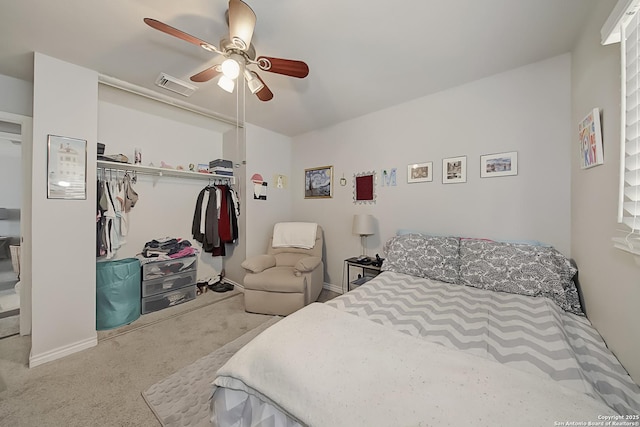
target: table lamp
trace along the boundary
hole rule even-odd
[[[355,214],[353,220],[353,226],[352,230],[353,234],[360,235],[361,238],[362,256],[366,256],[366,236],[375,234],[375,224],[373,216],[369,214]]]

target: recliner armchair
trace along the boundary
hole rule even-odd
[[[245,260],[241,265],[247,272],[244,278],[244,290],[245,311],[250,312],[285,316],[317,300],[323,286],[324,274],[324,264],[322,259],[323,239],[323,231],[321,226],[317,225],[315,240],[313,247],[309,249],[300,247],[273,247],[274,236],[272,232],[266,254],[253,256]],[[278,225],[283,226],[290,223],[281,223],[274,226],[274,231]]]

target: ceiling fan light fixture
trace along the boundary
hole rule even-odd
[[[256,73],[252,71],[245,69],[244,74],[248,86],[252,94],[254,94],[264,88],[264,83],[258,78]]]
[[[223,74],[219,79],[217,85],[221,88],[226,91],[232,94],[235,86],[235,83],[233,79],[229,78],[225,75]]]
[[[221,65],[223,75],[232,80],[235,80],[238,76],[240,72],[240,65],[235,59],[231,58],[227,58]]]
[[[224,90],[232,94],[235,89],[236,80],[242,72],[249,89],[260,101],[268,101],[273,99],[273,94],[267,85],[257,73],[247,70],[247,65],[256,65],[260,70],[297,78],[305,78],[309,72],[309,66],[302,61],[273,57],[256,56],[256,52],[252,42],[256,21],[256,15],[249,5],[242,0],[227,0],[229,5],[226,14],[226,19],[229,30],[228,35],[221,38],[218,47],[153,18],[144,18],[143,21],[152,28],[168,35],[182,40],[224,57],[223,63],[213,65],[189,77],[191,81],[201,83],[207,82],[217,78],[217,84]]]

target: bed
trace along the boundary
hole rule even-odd
[[[216,426],[340,426],[497,425],[565,425],[569,422],[624,422],[640,426],[640,391],[584,315],[575,281],[576,268],[554,248],[542,245],[499,242],[409,233],[391,238],[384,246],[386,258],[380,275],[358,288],[324,304],[314,303],[276,323],[240,350],[216,373],[211,402],[211,422]]]

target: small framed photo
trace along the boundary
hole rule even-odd
[[[460,157],[444,158],[443,160],[443,164],[442,168],[443,172],[442,179],[443,184],[456,183],[466,183],[466,156],[458,156]]]
[[[412,164],[408,165],[407,178],[407,183],[427,182],[431,182],[433,179],[433,162],[426,162],[424,163],[420,163]]]
[[[517,175],[518,169],[517,152],[506,152],[502,153],[483,155],[480,158],[480,175],[482,178],[491,177],[495,177]]]
[[[304,175],[305,183],[305,199],[312,198],[331,198],[333,193],[332,188],[333,166],[323,166],[321,167],[305,169]]]

